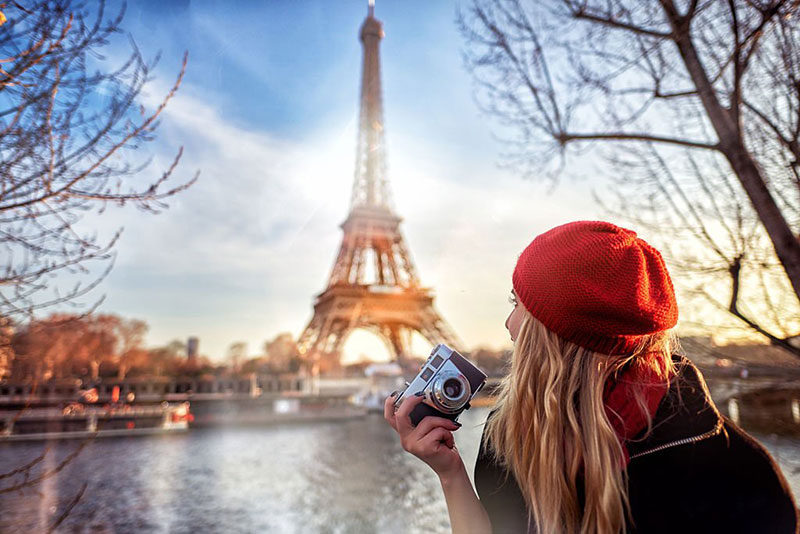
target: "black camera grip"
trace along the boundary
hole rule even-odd
[[[413,425],[417,426],[422,419],[427,416],[434,416],[449,419],[455,421],[461,412],[450,414],[444,413],[423,402],[422,402],[413,409],[410,414],[410,418]]]

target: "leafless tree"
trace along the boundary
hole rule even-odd
[[[263,350],[268,366],[272,372],[294,372],[298,370],[300,356],[297,344],[292,334],[284,332],[277,335],[271,340],[266,341],[263,345]]]
[[[792,334],[800,331],[800,312],[794,294],[749,202],[732,174],[710,155],[683,149],[660,149],[648,144],[627,149],[616,147],[605,154],[614,172],[609,175],[610,190],[596,193],[596,197],[609,213],[633,223],[634,227],[645,229],[659,244],[672,269],[678,272],[675,282],[690,298],[682,303],[688,311],[681,322],[688,330],[733,330],[732,336],[744,329],[761,334],[771,342],[800,357],[800,347],[792,343]]]
[[[639,222],[670,231],[675,259],[700,272],[726,274],[728,299],[700,288],[705,297],[728,310],[744,324],[800,356],[800,350],[788,341],[797,325],[800,290],[800,173],[800,2],[787,0],[660,0],[652,2],[629,0],[475,0],[459,17],[459,26],[468,44],[464,56],[476,79],[480,104],[510,130],[508,163],[521,165],[528,172],[556,177],[570,158],[595,148],[616,172],[614,209],[625,211]],[[746,313],[742,301],[744,295],[763,304],[749,309],[769,308],[774,318]],[[776,276],[791,296],[783,309],[773,298],[778,286],[765,280]],[[741,286],[746,283],[767,289],[759,296]]]
[[[32,319],[35,311],[57,304],[80,302],[107,274],[113,261],[113,248],[120,234],[119,230],[109,239],[102,240],[78,222],[92,209],[101,213],[110,204],[132,204],[145,211],[156,213],[166,207],[165,199],[189,187],[198,176],[176,183],[172,175],[182,155],[181,149],[163,172],[149,179],[140,177],[149,163],[133,156],[133,151],[154,138],[159,116],[180,85],[188,61],[185,55],[176,80],[156,109],[146,110],[139,99],[143,86],[150,81],[155,62],[145,61],[131,38],[131,52],[115,66],[101,54],[121,33],[124,8],[109,17],[103,1],[82,3],[65,0],[35,0],[3,2],[0,15],[0,327],[0,359],[7,360],[11,325]],[[92,440],[86,440],[54,468],[42,468],[48,449],[32,462],[0,474],[0,494],[34,489],[42,480],[57,475]],[[92,333],[96,343],[81,345],[95,377],[108,339],[100,316]],[[77,505],[86,489],[85,483],[44,531],[53,532]],[[83,307],[89,312],[100,302]],[[51,353],[44,359],[52,365]],[[66,285],[65,277],[73,279]]]
[[[119,231],[108,240],[101,240],[77,223],[90,210],[101,212],[109,204],[131,204],[151,213],[166,208],[165,199],[191,185],[197,177],[176,184],[172,174],[181,157],[181,149],[163,174],[146,180],[141,177],[147,162],[132,163],[132,150],[153,139],[160,114],[180,86],[186,64],[185,56],[176,81],[159,106],[149,112],[140,104],[139,95],[150,78],[155,62],[146,62],[131,39],[131,54],[115,68],[109,68],[101,52],[120,31],[124,9],[109,18],[104,3],[75,4],[69,0],[41,0],[33,2],[4,4],[7,19],[0,32],[0,315],[21,321],[45,306],[79,300],[96,286],[110,268]],[[66,274],[72,279],[68,287],[55,281]]]
[[[241,364],[245,361],[247,354],[247,343],[240,341],[232,343],[228,348],[226,360],[229,362],[231,370],[235,373],[239,371]]]
[[[128,371],[135,365],[145,360],[147,353],[143,348],[144,338],[149,327],[146,322],[136,319],[128,319],[120,318],[116,326],[116,330],[119,340],[118,355],[117,359],[118,363],[118,369],[117,380],[124,380]]]

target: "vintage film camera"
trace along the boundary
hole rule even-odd
[[[469,402],[483,386],[488,376],[456,351],[440,343],[433,350],[419,373],[398,396],[394,404],[396,411],[405,398],[413,396],[418,392],[424,392],[423,402],[416,406],[410,415],[411,423],[416,426],[426,416],[430,415],[447,418],[455,421],[464,410],[469,408]]]

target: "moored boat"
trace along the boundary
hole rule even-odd
[[[105,437],[114,437],[159,434],[186,431],[192,416],[188,402],[178,403],[164,403],[156,405],[134,406],[127,404],[97,406],[72,403],[60,409],[52,407],[38,408],[23,408],[19,410],[0,412],[0,442]]]
[[[313,391],[309,378],[298,374],[266,375],[241,375],[185,377],[137,377],[124,380],[105,379],[94,381],[72,379],[45,382],[40,384],[0,382],[0,440],[21,439],[14,436],[32,434],[40,437],[26,439],[41,439],[40,434],[59,434],[53,437],[77,437],[95,432],[99,435],[130,435],[171,431],[184,426],[194,427],[232,425],[253,426],[292,422],[333,421],[366,416],[365,407],[352,403],[352,391]],[[161,407],[180,406],[192,406],[186,422],[160,424]],[[92,416],[97,423],[91,426]]]

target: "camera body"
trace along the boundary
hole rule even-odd
[[[411,397],[419,392],[423,392],[423,401],[412,410],[410,417],[412,424],[416,426],[423,418],[430,415],[447,418],[455,421],[464,410],[469,408],[469,403],[485,383],[487,375],[456,351],[440,343],[433,350],[418,374],[397,397],[394,405],[396,411],[405,398]]]

